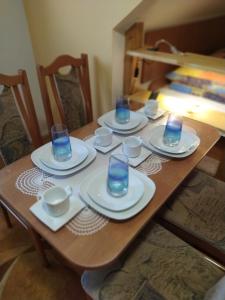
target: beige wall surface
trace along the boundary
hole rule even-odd
[[[36,62],[46,65],[50,63],[57,55],[64,54],[69,54],[73,56],[78,56],[83,52],[88,54],[89,58],[92,98],[94,111],[94,115],[97,116],[111,108],[112,104],[112,100],[122,92],[124,49],[124,33],[134,22],[143,21],[147,30],[187,23],[194,21],[224,14],[225,0],[173,0],[169,1],[165,0],[67,0],[63,1],[59,0],[24,0],[25,8],[29,25]]]
[[[25,69],[27,72],[32,94],[35,107],[40,124],[42,124],[41,129],[45,134],[45,119],[38,82],[36,74],[35,61],[28,29],[27,22],[25,14],[22,0],[0,0],[0,73],[8,74],[9,75],[17,73],[18,69]]]
[[[68,0],[64,1],[56,0],[24,0],[25,7],[29,25],[36,61],[42,64],[49,64],[57,55],[64,54],[69,54],[73,56],[78,56],[83,52],[89,55],[90,74],[91,80],[92,101],[95,115],[99,114],[110,109],[112,101],[112,60],[113,52],[112,48],[113,30],[117,23],[133,10],[137,4],[142,0]],[[118,75],[118,81],[122,81],[122,76],[121,71]],[[118,94],[122,89],[118,89]]]

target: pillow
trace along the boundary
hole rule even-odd
[[[171,89],[186,93],[195,95],[203,97],[220,102],[225,103],[225,75],[219,73],[202,70],[198,69],[181,67],[172,72],[169,73],[165,76],[172,82],[169,86]]]
[[[0,94],[0,151],[1,156],[4,160],[6,164],[12,163],[12,162],[29,153],[32,151],[32,147],[27,135],[26,131],[15,102],[11,91],[9,87],[5,87]]]
[[[72,67],[68,74],[61,74],[59,73],[55,74],[55,78],[58,90],[62,104],[65,117],[66,124],[69,132],[85,125],[86,124],[86,120],[84,100],[82,91],[81,86],[79,81],[78,70]]]

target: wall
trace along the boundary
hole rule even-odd
[[[45,118],[43,109],[41,101],[41,97],[40,93],[39,86],[36,75],[35,62],[30,38],[25,14],[23,5],[22,0],[0,0],[0,71],[1,73],[10,74],[16,74],[18,69],[25,69],[27,72],[32,94],[35,107],[38,117],[40,124],[42,124],[41,129],[43,133],[45,129]]]
[[[194,21],[224,14],[225,0],[188,0],[172,0],[170,1],[162,0],[68,0],[64,1],[56,0],[24,0],[36,61],[44,65],[48,64],[58,55],[65,53],[75,56],[79,56],[82,51],[88,53],[89,57],[92,97],[94,112],[95,117],[110,109],[114,98],[122,93],[123,70],[124,48],[124,33],[134,22],[141,21],[145,22],[145,29],[155,29],[167,26],[171,26]]]
[[[48,64],[58,55],[65,53],[75,56],[79,56],[83,52],[88,53],[89,57],[92,99],[95,116],[110,109],[112,101],[112,63],[113,51],[112,49],[113,29],[120,20],[134,9],[137,4],[142,0],[68,0],[64,1],[50,0],[24,0],[25,7],[27,15],[36,59],[38,63],[44,64]],[[117,90],[118,95],[122,92],[122,73],[117,71],[117,82],[119,82]],[[120,40],[119,44],[120,50],[122,41]],[[119,64],[122,62],[120,58]]]

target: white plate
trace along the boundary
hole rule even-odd
[[[87,143],[92,146],[97,150],[103,153],[107,153],[113,149],[115,148],[123,142],[119,139],[119,138],[114,135],[113,134],[112,140],[112,144],[108,146],[104,147],[100,146],[95,144],[95,136],[93,136],[85,141]]]
[[[71,146],[72,152],[72,156],[69,160],[61,162],[56,161],[52,153],[52,144],[48,143],[45,149],[44,149],[40,155],[40,159],[42,163],[44,163],[47,167],[58,170],[65,170],[70,169],[78,165],[86,159],[88,155],[88,150],[84,142],[81,140],[73,138],[70,137]]]
[[[125,123],[126,124],[121,124],[117,122],[116,123],[115,114],[115,110],[111,113],[105,118],[104,123],[109,126],[113,129],[122,130],[131,130],[138,126],[142,121],[142,116],[134,112],[130,111],[130,118],[129,122]]]
[[[173,158],[177,158],[179,159],[187,157],[194,153],[198,147],[200,143],[200,141],[199,139],[199,143],[195,143],[197,144],[195,145],[187,151],[183,153],[179,154],[174,154],[166,152],[163,151],[154,147],[149,141],[150,140],[143,140],[143,144],[148,148],[154,153],[159,154],[164,156]]]
[[[166,112],[166,110],[160,108],[158,109],[156,114],[152,115],[148,114],[145,113],[144,108],[144,107],[139,110],[137,111],[142,113],[150,119],[155,120],[163,116]]]
[[[199,146],[199,137],[192,132],[188,131],[184,129],[182,130],[181,137],[179,144],[173,147],[167,146],[163,143],[163,137],[166,126],[165,125],[161,125],[156,127],[155,127],[149,131],[149,142],[156,148],[164,152],[167,152],[173,154],[181,154],[186,152],[190,149],[192,149],[197,143]]]
[[[53,217],[48,214],[45,210],[43,201],[38,201],[30,207],[31,212],[42,222],[47,226],[53,231],[57,231],[59,229],[64,225],[77,214],[85,207],[85,205],[78,197],[72,196],[70,198],[70,207],[68,211],[64,214],[58,217]]]
[[[121,197],[114,197],[110,195],[107,191],[107,171],[103,170],[94,177],[92,179],[90,183],[87,191],[89,196],[91,197],[94,202],[106,209],[113,211],[121,211],[130,208],[136,204],[140,199],[143,195],[144,191],[144,185],[139,178],[129,171],[129,184],[128,193]]]
[[[154,182],[152,180],[142,173],[138,171],[131,168],[130,169],[132,173],[136,176],[143,182],[144,186],[144,193],[140,200],[133,206],[130,208],[126,210],[117,212],[111,211],[100,206],[94,202],[88,194],[87,192],[89,188],[89,184],[94,176],[96,176],[96,170],[87,177],[85,179],[81,184],[80,189],[80,195],[81,197],[88,205],[101,214],[106,216],[112,219],[119,220],[125,220],[130,218],[136,215],[137,214],[146,207],[151,200],[155,192],[156,187],[155,186]]]
[[[137,157],[132,158],[128,158],[128,162],[130,166],[135,167],[136,167],[149,157],[152,153],[153,152],[148,149],[142,146],[140,155]],[[122,146],[120,147],[111,153],[114,154],[121,154],[123,153]]]
[[[145,127],[148,123],[148,118],[142,114],[137,112],[132,112],[133,114],[137,114],[141,119],[141,123],[136,127],[132,129],[128,130],[121,130],[113,128],[112,128],[105,123],[105,119],[106,121],[109,117],[115,113],[115,110],[114,110],[105,114],[99,118],[98,119],[97,121],[99,125],[104,126],[106,126],[113,130],[114,132],[125,135],[131,134],[136,132],[140,130]]]
[[[59,176],[67,176],[75,173],[89,165],[95,158],[96,156],[96,150],[92,147],[86,143],[86,146],[88,150],[88,155],[87,157],[82,163],[75,167],[71,169],[65,170],[57,170],[49,168],[41,162],[39,158],[41,156],[40,155],[45,148],[46,147],[48,147],[48,144],[44,145],[32,152],[31,157],[32,162],[39,168],[49,174]],[[72,137],[71,137],[71,139],[76,139]]]

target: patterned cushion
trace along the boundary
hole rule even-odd
[[[0,149],[1,155],[6,163],[6,165],[16,160],[32,151],[31,143],[28,138],[22,121],[12,94],[10,88],[5,87],[0,95]]]
[[[161,217],[175,224],[192,233],[201,237],[220,249],[220,250],[225,251],[225,200],[224,196],[225,194],[225,183],[207,175],[201,171],[196,171],[185,181],[176,194],[167,205],[167,209],[161,212]]]
[[[62,103],[63,108],[65,116],[66,124],[69,131],[71,131],[83,126],[86,124],[85,109],[83,95],[81,88],[78,74],[78,70],[74,68],[71,68],[70,72],[64,75],[59,73],[55,74],[55,78]]]
[[[225,78],[224,74],[213,72],[192,68],[181,67],[167,74],[166,78],[173,82],[168,87],[174,90],[185,93],[203,97],[223,103],[225,103]]]
[[[82,284],[86,292],[95,300],[146,300],[153,299],[158,300],[169,299],[173,300],[190,299],[203,299],[205,292],[212,286],[225,274],[214,265],[208,261],[196,250],[156,223],[151,223],[141,234],[136,240],[134,245],[129,250],[126,258],[122,259],[122,265],[109,268],[107,273],[105,269],[102,271],[85,271],[82,277]]]

